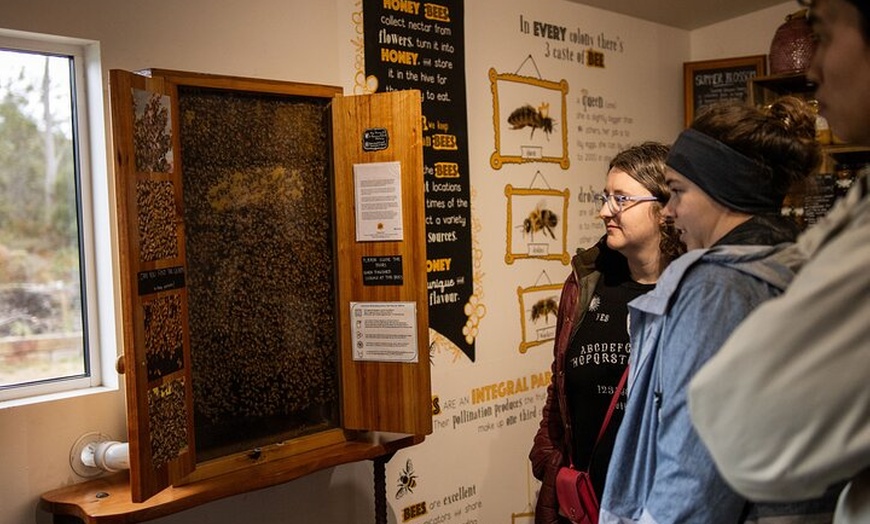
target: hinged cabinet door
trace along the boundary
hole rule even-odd
[[[382,431],[424,435],[432,432],[430,368],[428,345],[428,323],[421,99],[419,91],[394,91],[370,95],[339,97],[334,100],[332,119],[335,197],[338,260],[342,402],[342,424],[345,429]],[[349,315],[351,302],[369,305],[396,303],[416,303],[416,362],[394,362],[371,360],[355,360],[352,331],[357,329],[356,320]],[[357,223],[359,201],[355,199],[354,166],[383,162],[399,164],[401,175],[401,240],[358,240],[359,228],[365,229],[368,225]],[[366,280],[364,261],[381,260],[399,261],[390,269],[392,281],[385,286]]]
[[[193,400],[188,329],[188,297],[185,285],[185,253],[182,185],[178,133],[178,112],[172,86],[157,78],[149,78],[124,71],[113,70],[110,75],[118,223],[119,263],[122,304],[125,373],[130,459],[132,501],[141,502],[189,474],[195,468]]]

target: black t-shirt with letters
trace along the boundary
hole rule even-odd
[[[654,284],[640,284],[627,277],[615,278],[599,279],[586,314],[570,343],[566,355],[565,369],[566,375],[566,390],[573,431],[573,454],[574,466],[579,469],[587,468],[594,445],[612,398],[628,362],[630,350],[627,319],[627,303],[654,288]],[[600,502],[605,478],[617,431],[623,416],[626,396],[624,389],[605,434],[595,451],[590,470],[590,475]]]

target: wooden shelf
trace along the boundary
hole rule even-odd
[[[858,146],[847,144],[833,144],[824,146],[825,152],[836,160],[837,164],[867,163],[870,159],[870,148],[862,146]]]
[[[755,104],[767,103],[779,96],[790,94],[805,97],[812,94],[815,89],[815,85],[807,79],[805,73],[789,73],[787,74],[778,74],[759,77],[755,77],[750,80],[750,92],[751,102]]]
[[[242,470],[180,486],[170,486],[143,503],[132,503],[128,471],[61,488],[45,493],[40,499],[40,508],[55,515],[55,522],[94,524],[123,524],[143,522],[166,516],[223,498],[285,483],[322,469],[357,461],[387,458],[400,449],[422,443],[425,437],[417,435],[370,433],[359,439],[325,447],[262,464]]]

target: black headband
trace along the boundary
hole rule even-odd
[[[689,179],[715,200],[732,210],[755,214],[779,213],[785,195],[771,187],[773,178],[770,168],[742,154],[723,143],[705,134],[693,129],[687,129],[681,133],[671,148],[666,161],[667,166]]]

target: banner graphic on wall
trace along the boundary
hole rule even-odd
[[[412,1],[379,1],[363,2],[363,23],[366,79],[375,79],[377,92],[410,89],[420,90],[422,97],[427,249],[428,299],[430,328],[446,338],[466,354],[471,361],[475,360],[474,338],[462,332],[468,319],[465,309],[473,290],[470,185],[467,139],[466,89],[464,55],[464,13],[462,0],[444,0],[436,4]]]

